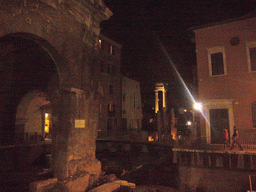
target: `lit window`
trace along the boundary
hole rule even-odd
[[[248,63],[248,71],[251,72],[256,72],[256,42],[250,42],[252,43],[247,43],[246,46],[247,55]]]
[[[226,60],[225,51],[224,47],[213,47],[215,48],[208,49],[208,56],[209,68],[209,72],[210,76],[226,75],[227,74],[226,69]]]
[[[108,116],[115,116],[115,105],[110,103],[109,105],[108,103]]]
[[[99,39],[99,43],[98,46],[99,44],[99,49],[102,49],[102,41],[103,40]]]

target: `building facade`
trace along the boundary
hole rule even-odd
[[[222,136],[223,129],[227,128],[231,136],[233,133],[233,128],[235,125],[240,134],[241,142],[254,142],[256,138],[256,50],[256,31],[255,14],[250,14],[237,19],[212,24],[194,29],[196,42],[197,64],[198,80],[199,100],[203,105],[200,121],[201,137],[201,142],[209,144],[223,144]]]
[[[120,71],[121,63],[120,65],[121,53],[121,45],[102,35],[100,35],[99,40],[99,50],[100,54],[97,62],[99,63],[99,69],[100,73],[98,77],[99,79],[99,91],[100,95],[99,112],[99,119],[98,138],[109,137],[115,137],[117,132],[121,127],[122,122],[121,121],[122,117],[121,113],[122,109],[121,98],[122,93],[121,84],[121,76]]]
[[[123,123],[122,128],[123,131],[128,133],[129,134],[135,135],[141,130],[142,124],[142,117],[143,119],[142,108],[141,97],[140,86],[139,82],[129,78],[123,76],[122,79],[122,119]]]

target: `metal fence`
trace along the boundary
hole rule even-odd
[[[246,149],[256,150],[256,141],[253,139],[247,139],[249,140],[244,141],[246,140],[240,140],[240,143],[243,148]]]

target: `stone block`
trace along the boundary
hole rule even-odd
[[[131,183],[127,181],[123,180],[118,180],[111,182],[114,183],[121,185],[119,186],[123,186],[131,188],[135,188],[136,186],[136,184],[135,183]]]
[[[96,174],[94,175],[99,176],[101,172],[101,162],[96,159],[93,160],[89,162],[83,163],[84,162],[79,163],[78,168],[79,170],[90,173],[91,174]]]
[[[29,188],[29,192],[45,192],[54,187],[54,186],[57,182],[57,178],[51,178],[53,179],[44,180],[36,181],[32,183],[30,183]]]
[[[90,174],[87,174],[83,176],[67,182],[65,186],[69,189],[70,192],[83,192],[88,188],[89,184]]]

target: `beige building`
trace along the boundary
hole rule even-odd
[[[127,131],[129,133],[137,133],[140,129],[141,131],[141,124],[143,116],[142,113],[142,108],[141,97],[140,86],[139,82],[123,76],[122,79],[122,112],[123,126],[123,130]]]

